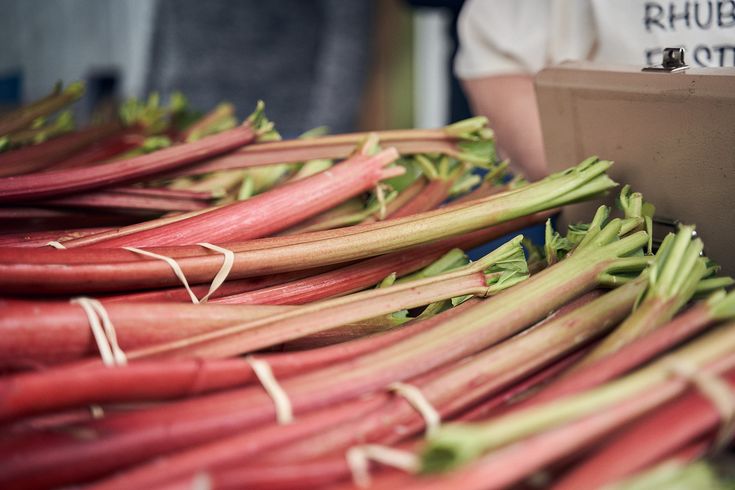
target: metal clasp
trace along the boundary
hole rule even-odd
[[[681,48],[664,48],[662,56],[662,65],[655,65],[643,68],[642,71],[647,72],[664,72],[671,73],[684,71],[690,67],[685,62],[685,49],[680,47]]]

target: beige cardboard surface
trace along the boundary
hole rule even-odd
[[[572,63],[542,71],[537,77],[536,86],[547,158],[553,172],[574,164],[593,154],[616,162],[610,174],[617,182],[630,184],[657,208],[657,215],[696,224],[698,233],[705,243],[705,253],[723,266],[724,272],[735,276],[735,68],[692,69],[677,73],[645,73],[634,67],[602,67],[581,63]],[[588,221],[600,203],[574,205],[565,211],[565,222]]]

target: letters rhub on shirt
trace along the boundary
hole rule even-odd
[[[654,36],[659,39],[664,38],[674,38],[686,39],[685,43],[679,42],[672,45],[661,45],[645,48],[645,63],[650,65],[660,63],[663,47],[684,47],[688,54],[688,63],[700,66],[735,66],[735,0],[713,0],[705,1],[695,0],[691,1],[650,2],[644,3],[643,26],[647,37]]]

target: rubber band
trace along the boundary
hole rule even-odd
[[[213,487],[211,478],[209,474],[205,471],[201,471],[196,474],[192,480],[191,485],[191,490],[211,490]]]
[[[99,301],[91,298],[84,297],[81,297],[70,300],[71,304],[79,304],[87,315],[90,327],[101,357],[103,362],[107,366],[121,366],[127,364],[127,359],[123,351],[118,344],[115,330],[107,312]]]
[[[99,300],[92,299],[91,303],[98,316],[102,321],[102,325],[110,346],[117,365],[127,365],[127,358],[124,352],[120,347],[117,340],[116,331],[107,311]]]
[[[294,421],[292,406],[289,398],[276,379],[269,364],[263,360],[257,359],[248,355],[245,359],[251,367],[256,376],[263,387],[272,400],[275,408],[277,424],[282,425],[286,425]]]
[[[132,247],[122,247],[123,249],[142,255],[161,260],[168,264],[171,268],[176,276],[185,288],[191,299],[192,303],[199,304],[199,300],[191,289],[183,272],[179,265],[174,259],[148,251]]]
[[[383,188],[379,182],[376,186],[375,191],[376,199],[379,203],[379,207],[378,220],[385,220],[387,213],[386,201],[385,194]]]
[[[381,445],[373,444],[366,444],[364,445],[354,446],[348,449],[345,455],[347,463],[352,475],[353,483],[360,488],[366,488],[370,486],[371,480],[369,470],[369,462],[370,460],[405,471],[409,473],[416,473],[419,468],[419,458],[413,453]]]
[[[45,245],[50,246],[56,249],[67,249],[61,242],[55,241],[50,241]]]
[[[220,269],[213,279],[208,292],[200,301],[200,303],[205,303],[210,297],[226,280],[233,266],[235,258],[235,255],[233,251],[208,243],[199,243],[196,245],[224,254],[224,259]]]
[[[104,418],[105,414],[104,410],[103,410],[102,406],[95,404],[89,406],[90,414],[95,420]]]
[[[419,388],[413,385],[399,382],[395,382],[388,386],[389,390],[404,398],[420,415],[424,419],[426,427],[425,436],[429,437],[439,429],[441,425],[441,416],[426,398]]]
[[[146,256],[164,261],[171,267],[174,273],[186,290],[194,304],[206,303],[210,297],[226,280],[234,264],[235,255],[233,251],[208,243],[198,243],[197,245],[224,254],[224,259],[220,269],[213,279],[207,294],[201,300],[197,298],[195,294],[192,290],[179,264],[172,258],[144,250],[133,247],[123,247],[123,249]]]
[[[700,369],[687,362],[678,360],[670,365],[671,371],[694,385],[704,397],[710,401],[720,415],[721,423],[713,445],[714,452],[724,449],[735,434],[735,394],[726,381],[716,374]]]

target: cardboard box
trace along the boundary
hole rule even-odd
[[[705,254],[722,265],[725,274],[735,275],[735,68],[692,68],[674,73],[644,72],[635,67],[603,66],[575,62],[544,70],[537,76],[536,87],[547,160],[552,171],[563,169],[593,155],[616,162],[609,174],[618,182],[631,184],[633,190],[642,192],[645,199],[655,204],[657,216],[688,224],[694,223],[705,245]],[[570,206],[564,213],[564,222],[589,221],[599,202]],[[664,226],[656,229],[654,236],[670,231]],[[612,192],[607,201],[612,204],[616,195]]]

